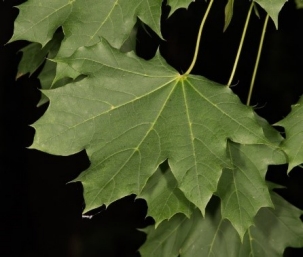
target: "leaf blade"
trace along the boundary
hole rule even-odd
[[[139,250],[143,257],[164,256],[179,256],[183,257],[200,256],[231,257],[236,256],[240,257],[255,256],[269,256],[278,257],[282,256],[286,247],[303,247],[303,224],[299,217],[303,212],[291,205],[275,193],[271,192],[272,200],[276,209],[268,208],[262,208],[255,218],[255,225],[250,228],[246,234],[242,244],[235,230],[228,221],[222,219],[220,213],[218,204],[213,200],[207,208],[206,216],[204,220],[197,209],[189,220],[181,214],[176,215],[169,221],[165,221],[156,229],[150,227],[147,231],[148,235],[147,240]]]
[[[124,54],[113,48],[104,40],[94,46],[79,48],[71,57],[57,60],[69,64],[74,70],[87,77],[64,87],[45,92],[46,96],[51,99],[50,107],[43,117],[33,125],[37,132],[32,147],[54,154],[67,155],[86,149],[92,166],[77,178],[83,183],[87,211],[102,204],[107,204],[129,194],[140,194],[149,177],[156,171],[160,163],[167,159],[180,188],[187,198],[203,212],[210,198],[215,191],[223,168],[231,166],[226,151],[227,138],[239,143],[273,145],[265,136],[251,108],[243,105],[228,87],[220,85],[200,76],[182,76],[173,69],[157,54],[155,58],[147,62],[130,53]],[[122,189],[116,186],[121,185]]]
[[[278,16],[282,8],[287,1],[288,0],[277,0],[273,1],[269,0],[254,0],[254,2],[258,3],[268,14],[272,19],[276,27],[277,29],[278,27]]]
[[[303,124],[303,97],[301,97],[297,104],[293,105],[290,113],[282,120],[275,124],[276,125],[284,127],[286,132],[286,139],[282,143],[282,147],[288,156],[289,161],[288,172],[289,172],[296,166],[303,163],[303,128],[302,130]]]

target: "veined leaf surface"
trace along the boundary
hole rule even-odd
[[[265,180],[265,175],[269,164],[282,164],[286,162],[286,159],[282,151],[274,151],[269,147],[265,145],[245,145],[236,144],[232,142],[228,142],[228,150],[232,164],[232,169],[224,169],[218,187],[217,195],[221,198],[221,209],[222,217],[229,220],[237,231],[242,239],[248,228],[254,224],[254,218],[261,207],[273,207],[273,206]]]
[[[172,173],[170,168],[163,172],[160,168],[150,177],[141,194],[137,197],[145,199],[148,203],[148,211],[147,215],[154,218],[156,227],[164,220],[169,219],[177,213],[183,213],[189,218],[194,210],[194,206],[184,195],[182,191],[178,188],[178,184]]]
[[[171,170],[186,198],[197,206],[203,213],[207,203],[216,189],[223,168],[230,168],[230,162],[226,151],[227,139],[242,144],[263,144],[275,146],[265,137],[262,128],[258,123],[252,108],[243,105],[228,87],[218,84],[200,76],[181,75],[171,67],[158,55],[152,60],[145,61],[132,54],[124,54],[113,48],[107,42],[103,41],[93,46],[80,48],[70,57],[56,61],[65,63],[81,74],[87,76],[84,80],[69,84],[64,87],[44,92],[51,101],[49,108],[43,117],[32,126],[37,130],[32,147],[52,154],[69,155],[86,149],[91,162],[90,168],[81,174],[77,180],[83,183],[87,211],[104,204],[108,204],[128,194],[139,194],[149,178],[157,169],[159,164],[168,159]]]
[[[294,168],[294,167],[303,163],[303,97],[301,97],[298,103],[292,106],[292,110],[284,119],[280,121],[275,125],[284,126],[286,134],[286,139],[282,143],[282,147],[287,154],[289,163],[288,171]]]
[[[191,257],[195,256],[216,257],[245,257],[249,256],[262,257],[266,256],[277,257],[281,257],[286,247],[303,247],[303,225],[300,219],[302,211],[291,205],[275,193],[271,191],[271,195],[275,208],[262,208],[258,213],[254,221],[255,225],[251,227],[245,235],[242,243],[236,231],[227,220],[223,220],[220,214],[220,210],[219,205],[212,200],[207,208],[205,219],[197,209],[190,219],[181,214],[177,214],[169,221],[163,221],[156,230],[152,227],[145,230],[148,234],[147,240],[140,250],[141,257],[155,257],[159,256],[164,257]]]

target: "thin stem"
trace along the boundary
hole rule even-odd
[[[254,4],[254,2],[251,2],[251,3],[247,16],[245,24],[243,30],[242,35],[238,49],[235,61],[233,67],[231,75],[227,84],[228,87],[231,86],[232,81],[234,77],[235,73],[239,60],[240,55],[242,50],[244,40],[247,30],[247,29],[249,22],[252,11]]]
[[[253,89],[256,76],[259,63],[262,49],[264,41],[266,29],[267,27],[269,16],[267,13],[264,23],[262,33],[259,46],[257,57],[255,64],[255,65],[252,77],[249,91],[247,100],[246,105],[250,105],[251,98]]]
[[[210,0],[209,4],[206,11],[201,23],[199,30],[198,36],[197,38],[195,51],[193,59],[191,64],[187,71],[185,73],[185,75],[191,74],[190,73],[194,67],[196,62],[199,50],[200,41],[202,33],[203,28],[207,17],[209,13],[211,7],[214,1],[215,0]]]

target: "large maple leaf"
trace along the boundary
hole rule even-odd
[[[91,162],[90,168],[82,173],[77,180],[83,183],[87,211],[104,204],[108,204],[128,194],[139,194],[149,178],[157,169],[159,164],[168,159],[172,172],[185,196],[203,212],[207,203],[216,189],[223,168],[229,168],[231,164],[225,148],[228,139],[241,144],[265,144],[275,149],[276,145],[265,137],[262,128],[258,123],[252,108],[243,105],[228,87],[218,84],[200,76],[181,75],[172,68],[157,54],[155,58],[149,61],[142,60],[133,54],[124,54],[113,48],[104,40],[93,46],[79,48],[71,57],[59,60],[70,66],[80,74],[88,76],[82,80],[57,89],[44,92],[51,101],[49,108],[45,115],[32,126],[37,130],[32,147],[52,154],[69,155],[86,149]]]

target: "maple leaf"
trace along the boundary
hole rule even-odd
[[[264,145],[241,145],[229,141],[228,143],[227,150],[230,156],[232,167],[231,169],[224,169],[218,186],[218,190],[216,194],[221,198],[221,209],[222,217],[230,221],[239,234],[242,240],[245,233],[250,226],[253,225],[253,220],[258,211],[262,207],[273,207],[265,180],[265,176],[268,165],[277,165],[286,163],[286,157],[283,151]],[[265,120],[258,116],[256,116],[265,133],[266,137],[272,141],[275,145],[279,145],[283,139],[280,134],[269,125]]]
[[[169,221],[165,221],[156,229],[152,226],[144,230],[148,233],[146,243],[139,249],[142,257],[151,257],[155,256],[168,257],[185,257],[200,256],[231,257],[264,256],[281,257],[286,247],[303,247],[303,224],[299,217],[303,212],[295,207],[291,205],[275,193],[271,191],[271,197],[274,204],[275,208],[262,208],[258,213],[254,221],[255,225],[248,229],[245,235],[242,243],[236,231],[227,220],[222,219],[217,199],[213,199],[207,209],[205,219],[198,210],[194,211],[190,220],[181,214],[177,214]]]
[[[229,152],[233,168],[224,170],[219,182],[218,189],[216,193],[221,199],[221,207],[222,219],[228,219],[232,224],[239,234],[242,241],[244,235],[249,227],[254,224],[253,220],[258,211],[262,207],[273,207],[273,205],[268,191],[268,187],[265,182],[265,175],[268,165],[278,164],[282,164],[286,163],[285,154],[279,150],[274,151],[269,147],[265,145],[248,145],[244,146],[228,141],[227,150]],[[164,173],[159,170],[149,179],[140,196],[148,202],[148,215],[153,217],[156,222],[156,228],[164,219],[170,219],[175,213],[183,213],[189,218],[193,210],[193,206],[189,202],[177,186],[177,182],[168,168]],[[257,116],[260,124],[262,126],[267,137],[277,144],[281,142],[283,138],[263,119]]]
[[[100,1],[96,0],[55,0],[51,1],[30,0],[18,6],[20,12],[15,22],[14,34],[10,42],[22,39],[39,43],[43,46],[51,39],[56,29],[62,26],[65,36],[64,44],[61,50],[66,54],[71,54],[74,50],[83,45],[91,45],[99,41],[100,36],[106,38],[114,47],[120,47],[127,38],[135,24],[137,17],[149,26],[161,37],[160,26],[161,7],[162,1],[156,0],[142,0],[138,1],[118,0],[104,0]]]
[[[169,16],[174,13],[177,9],[184,8],[188,8],[189,4],[195,1],[196,0],[168,0],[167,2],[170,7],[171,7],[170,11]]]
[[[82,173],[76,180],[83,183],[87,211],[104,204],[108,204],[128,194],[140,194],[148,179],[157,169],[160,163],[168,159],[171,170],[186,198],[204,211],[206,205],[216,189],[223,168],[230,168],[230,162],[226,150],[227,139],[242,144],[263,144],[275,147],[264,135],[262,128],[258,123],[252,108],[243,105],[228,87],[218,84],[200,76],[188,75],[181,75],[167,64],[158,54],[150,61],[142,60],[132,53],[124,54],[113,48],[104,40],[93,46],[80,48],[70,57],[58,60],[67,64],[86,78],[57,89],[43,92],[51,101],[49,108],[43,117],[33,125],[37,132],[32,147],[55,155],[69,155],[86,149],[91,162],[90,168]]]
[[[252,0],[255,2],[259,4],[268,14],[272,19],[276,27],[277,29],[278,27],[278,16],[281,10],[284,5],[288,0]]]
[[[193,204],[191,204],[178,187],[178,184],[172,173],[170,169],[168,169],[164,172],[159,168],[151,177],[138,197],[145,199],[148,203],[148,211],[147,215],[153,217],[156,227],[164,220],[169,219],[177,213],[181,213],[185,214],[188,218],[190,217],[194,208]]]
[[[51,59],[55,58],[59,50],[63,36],[62,32],[59,32],[54,35],[54,38],[49,42],[52,42],[52,46],[48,49],[47,58],[48,58],[45,62],[44,66],[39,75],[38,78],[40,81],[41,89],[54,89],[63,86],[72,81],[72,79],[68,78],[64,78],[58,81],[54,82],[54,80],[56,76],[56,68],[57,64],[54,62],[49,59]],[[48,102],[48,98],[42,93],[41,98],[37,105],[38,107],[44,104],[44,103]]]
[[[22,58],[18,66],[18,70],[17,77],[18,78],[28,73],[30,74],[30,76],[41,66],[49,52],[59,43],[56,42],[60,42],[62,38],[57,35],[42,48],[40,43],[32,43],[21,49],[20,52],[22,52]]]
[[[43,47],[51,40],[56,29],[60,27],[66,20],[69,16],[72,11],[75,0],[60,0],[46,1],[34,0],[30,0],[16,7],[19,9],[19,14],[15,21],[14,26],[14,33],[12,37],[9,42],[20,40],[25,40],[33,42],[40,43]]]
[[[303,163],[303,97],[301,97],[297,104],[293,105],[290,113],[282,120],[276,123],[275,125],[282,126],[285,128],[286,135],[286,139],[283,141],[281,146],[287,154],[289,163],[288,170],[289,172],[296,166]]]

